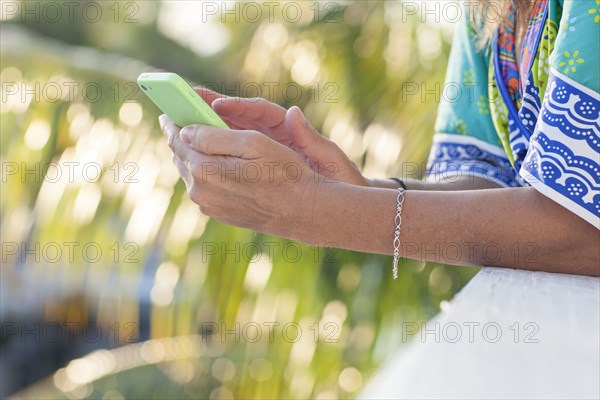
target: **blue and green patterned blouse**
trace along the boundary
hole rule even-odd
[[[508,187],[531,186],[600,229],[600,0],[536,0],[522,46],[519,69],[515,56],[514,11],[501,25],[490,51],[482,51],[477,45],[477,34],[469,18],[465,17],[456,31],[446,81],[460,88],[460,95],[444,100],[439,109],[435,135],[428,166],[428,181],[440,181],[461,175],[482,177]]]

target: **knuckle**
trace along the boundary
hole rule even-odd
[[[250,143],[250,132],[252,131],[240,131],[239,133],[239,137],[236,138],[237,141],[240,147],[244,148],[248,146]]]
[[[194,128],[193,137],[192,141],[195,148],[201,152],[205,153],[209,153],[211,149],[210,145],[211,141],[209,137],[210,133],[210,127],[201,125]]]
[[[195,179],[200,180],[202,179],[203,165],[202,161],[198,159],[194,158],[194,159],[190,160],[188,164],[188,168],[191,174]]]
[[[192,128],[192,132],[193,136],[201,135],[204,134],[206,126],[202,125],[193,125]]]
[[[211,207],[214,203],[214,194],[204,185],[199,184],[195,181],[192,181],[189,192],[190,197],[193,202],[203,207]]]
[[[241,136],[240,134],[240,141],[242,146],[246,147],[255,145],[261,140],[262,134],[254,130],[245,130]]]
[[[202,182],[206,182],[206,178],[203,173],[201,168],[190,168],[190,174],[194,181]]]
[[[200,205],[199,204],[199,209],[201,213],[209,217],[214,217],[213,210],[208,207]]]
[[[188,189],[188,195],[191,200],[195,203],[199,205],[203,205],[204,200],[205,196],[203,192],[199,186],[193,182],[192,183]]]

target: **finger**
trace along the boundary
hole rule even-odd
[[[285,123],[286,131],[290,134],[294,147],[308,155],[316,150],[321,149],[329,141],[312,127],[301,111],[297,106],[292,106],[287,112],[285,118]]]
[[[229,97],[225,95],[201,86],[194,88],[195,92],[202,97],[202,98],[207,104],[212,105],[212,103],[217,99],[221,98],[225,98]]]
[[[163,135],[167,136],[168,134],[167,127],[171,125],[174,125],[171,119],[165,114],[161,114],[158,119],[159,121],[159,125]]]
[[[177,169],[180,176],[185,183],[188,188],[190,187],[191,181],[191,177],[190,172],[187,166],[179,156],[174,154],[173,157],[173,162]]]
[[[168,145],[172,150],[181,160],[186,161],[190,159],[190,155],[193,151],[189,146],[181,141],[180,134],[181,129],[176,125],[166,116],[161,116],[161,120],[162,130],[165,135],[168,139]]]
[[[272,129],[282,125],[285,118],[286,110],[280,106],[261,98],[248,98],[227,97],[216,99],[212,104],[213,108],[219,115],[232,120],[237,124],[243,126],[247,129],[268,128]]]
[[[169,147],[173,148],[172,147],[172,142],[175,138],[179,136],[179,133],[181,128],[174,123],[169,117],[163,114],[159,118],[159,122],[161,126],[161,130],[163,134],[168,140]]]
[[[255,141],[264,136],[252,131],[236,131],[228,129],[218,128],[205,125],[192,125],[183,128],[180,134],[182,142],[194,150],[207,155],[219,155],[242,158],[243,159],[252,159],[258,156]]]
[[[209,89],[204,87],[195,87],[194,89],[203,99],[206,103],[212,106],[214,101],[219,99],[232,98],[225,95]],[[241,125],[239,125],[232,119],[215,111],[224,121],[231,128],[237,130],[242,130],[247,128]],[[229,111],[226,108],[225,111]]]
[[[174,154],[178,156],[182,161],[187,162],[192,159],[195,152],[192,148],[182,141],[178,134],[173,136],[172,140],[171,138],[169,144],[172,149]]]
[[[222,118],[223,120],[231,129],[236,130],[244,130],[247,128],[238,125],[236,124],[231,120],[227,118]]]

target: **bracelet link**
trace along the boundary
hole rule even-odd
[[[394,220],[395,224],[394,236],[393,241],[393,267],[392,271],[394,281],[398,276],[398,265],[400,249],[400,236],[401,230],[402,218],[401,214],[404,201],[404,195],[405,189],[401,187],[397,189],[396,215]]]

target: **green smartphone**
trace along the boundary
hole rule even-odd
[[[225,123],[212,109],[195,91],[186,80],[174,73],[156,73],[143,73],[138,77],[137,82],[140,87],[153,102],[177,125],[181,127],[196,124],[201,124],[224,128],[229,128]]]

